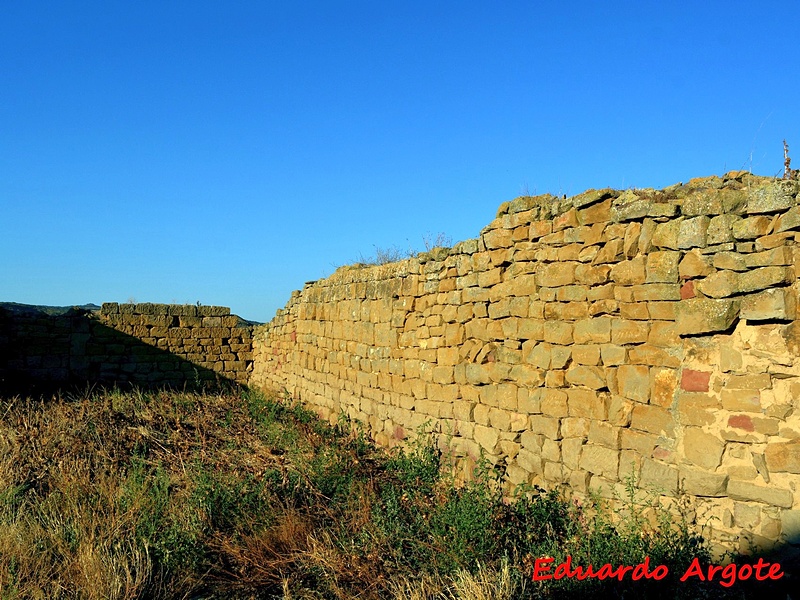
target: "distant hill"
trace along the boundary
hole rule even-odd
[[[99,311],[101,307],[92,303],[82,305],[64,306],[60,306],[31,305],[12,302],[0,302],[0,309],[4,309],[10,312],[17,313],[42,313],[53,316],[62,315],[74,309],[88,311]]]

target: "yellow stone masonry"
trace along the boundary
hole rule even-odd
[[[800,252],[800,187],[798,183],[733,172],[721,177],[696,179],[661,190],[592,190],[572,198],[522,197],[504,204],[479,237],[388,265],[342,267],[328,279],[307,283],[271,321],[254,332],[252,385],[284,389],[332,421],[342,413],[363,423],[379,444],[398,445],[424,425],[434,433],[442,450],[459,459],[466,475],[482,454],[500,469],[509,486],[523,482],[612,497],[632,474],[639,486],[669,497],[688,494],[722,545],[745,550],[768,548],[779,541],[800,544],[800,324],[796,317]]]

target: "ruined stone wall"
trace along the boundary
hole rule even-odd
[[[500,468],[509,484],[524,482],[613,496],[632,473],[638,485],[672,497],[684,491],[712,524],[716,537],[729,545],[764,547],[781,538],[800,541],[800,326],[796,320],[800,247],[799,184],[734,172],[660,190],[592,191],[570,198],[522,197],[504,205],[478,238],[385,266],[347,267],[296,292],[272,322],[255,331],[253,385],[283,388],[332,420],[341,412],[366,424],[377,441],[392,446],[427,422],[442,446],[469,467],[482,453]]]
[[[251,326],[230,312],[229,308],[209,306],[105,303],[98,312],[75,309],[61,312],[22,306],[0,309],[0,392],[19,393],[95,383],[152,387],[164,386],[198,388],[216,381],[246,384],[252,367]]]

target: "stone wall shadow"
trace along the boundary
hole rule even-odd
[[[76,391],[94,386],[115,387],[122,389],[140,388],[149,390],[169,388],[195,391],[225,388],[231,389],[245,387],[222,373],[194,363],[101,323],[90,311],[74,308],[54,314],[36,307],[24,307],[12,311],[0,307],[0,396],[49,394],[61,391]]]

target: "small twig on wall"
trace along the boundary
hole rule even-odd
[[[800,179],[800,170],[795,169],[794,171],[790,166],[791,162],[791,158],[789,156],[789,151],[787,142],[783,139],[784,153],[784,171],[783,180],[795,180]]]
[[[783,179],[790,179],[791,177],[792,171],[790,167],[791,160],[789,156],[788,145],[785,139],[783,140],[784,154],[784,165],[785,167]]]

